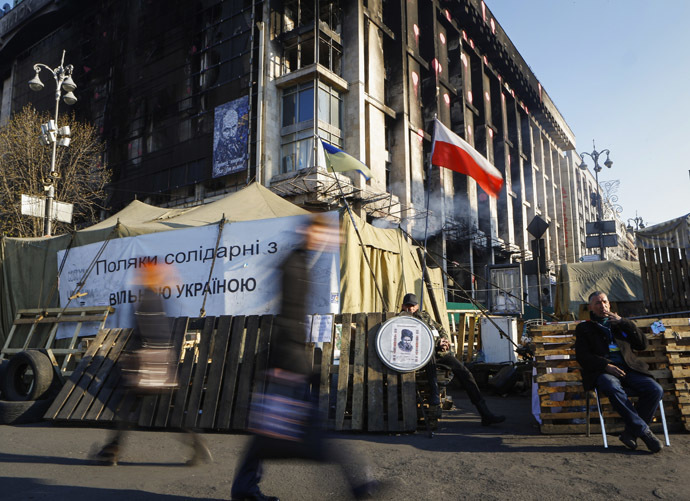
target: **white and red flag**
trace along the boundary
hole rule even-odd
[[[486,193],[497,198],[503,184],[503,177],[498,169],[468,143],[441,123],[438,119],[434,119],[434,133],[431,163],[435,165],[446,168],[472,177]]]

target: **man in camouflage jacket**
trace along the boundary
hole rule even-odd
[[[482,419],[482,425],[487,426],[491,424],[504,422],[505,416],[495,415],[489,410],[485,401],[472,374],[450,349],[450,342],[447,334],[443,326],[431,318],[428,312],[420,310],[416,295],[412,293],[404,295],[401,315],[410,315],[422,321],[433,331],[438,333],[435,348],[435,355],[426,366],[427,377],[431,386],[432,400],[429,405],[438,409],[440,405],[440,400],[436,367],[437,363],[448,366],[467,393],[470,400],[477,409]]]

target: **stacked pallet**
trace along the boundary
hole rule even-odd
[[[138,399],[123,390],[117,362],[131,337],[130,329],[105,329],[101,330],[45,415],[46,419],[68,422],[110,422],[117,416],[129,416],[141,426],[161,428],[195,428],[220,431],[245,430],[252,398],[263,391],[263,374],[267,364],[274,316],[223,316],[192,320],[185,317],[176,319],[173,328],[175,344],[181,356],[177,369],[178,388]],[[417,426],[417,403],[414,373],[399,373],[383,366],[376,353],[375,338],[383,317],[380,313],[335,315],[327,324],[332,326],[326,342],[307,344],[314,371],[319,377],[313,389],[329,429],[382,432],[414,431]],[[339,360],[335,355],[339,347]]]
[[[536,380],[540,406],[541,432],[548,434],[586,433],[588,423],[593,431],[600,431],[596,405],[594,398],[588,399],[582,384],[579,366],[575,358],[575,329],[578,323],[561,323],[533,327],[530,331],[535,347]],[[664,408],[669,426],[679,425],[679,414],[674,379],[669,366],[666,354],[667,346],[664,337],[651,334],[649,328],[653,320],[645,320],[636,322],[648,338],[649,346],[645,351],[639,353],[640,358],[649,364],[651,372],[664,389]],[[607,398],[602,397],[602,411],[606,420],[607,431],[613,433],[623,430],[623,423],[619,416],[612,408]],[[652,428],[657,430],[657,425],[653,423]]]
[[[673,389],[677,399],[682,421],[686,430],[690,431],[690,322],[686,319],[673,319],[674,322],[664,321],[664,324],[670,324],[664,333],[664,337],[667,345],[667,352],[669,368],[673,378]]]

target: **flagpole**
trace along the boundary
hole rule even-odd
[[[361,250],[372,277],[376,290],[380,297],[382,304],[384,313],[388,312],[388,305],[380,289],[374,272],[369,259],[366,253],[364,244],[349,204],[346,199],[345,195],[337,175],[337,174],[331,165],[330,169],[334,176],[340,193],[340,197],[347,211],[354,228],[359,241]],[[316,135],[316,140],[320,142],[320,138]],[[327,160],[327,169],[329,163]]]

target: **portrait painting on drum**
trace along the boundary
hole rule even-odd
[[[397,326],[393,329],[393,335],[391,338],[391,361],[397,363],[407,365],[409,364],[414,365],[419,363],[421,355],[420,352],[420,326],[415,323],[410,323]]]

